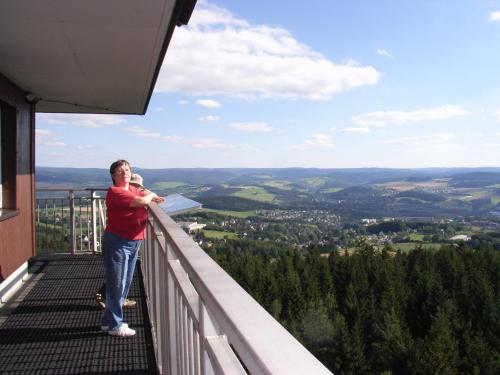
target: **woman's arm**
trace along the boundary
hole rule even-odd
[[[155,193],[148,190],[142,192],[145,195],[140,196],[136,196],[130,203],[129,207],[143,207],[148,205],[152,202],[161,203],[164,201],[164,197],[160,197]]]

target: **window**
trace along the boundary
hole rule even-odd
[[[2,169],[4,169],[0,167],[0,208],[3,207],[2,198],[3,193],[2,182]],[[2,109],[0,106],[0,140],[2,139]],[[1,167],[2,165],[2,146],[0,141],[0,165]]]
[[[17,214],[16,205],[16,143],[16,109],[0,102],[0,221]]]

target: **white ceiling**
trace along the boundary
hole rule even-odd
[[[143,114],[146,110],[165,51],[171,36],[170,31],[179,23],[188,20],[196,1],[184,0],[0,0],[0,73],[25,91],[40,98],[36,108],[38,112],[120,113]]]

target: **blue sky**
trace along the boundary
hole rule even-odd
[[[141,168],[206,167],[391,167],[395,168],[500,166],[500,1],[463,0],[459,1],[315,0],[310,2],[290,0],[261,1],[225,0],[211,1],[199,0],[188,26],[176,29],[146,115],[136,116],[37,114],[36,164],[40,166],[91,167],[107,168],[115,159],[124,158]]]

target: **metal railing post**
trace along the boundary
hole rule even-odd
[[[92,232],[92,253],[95,254],[97,253],[97,243],[98,239],[97,232],[97,219],[96,208],[97,210],[96,203],[96,198],[100,198],[96,194],[94,190],[91,190],[91,204],[92,210],[91,210]]]
[[[71,222],[70,232],[72,247],[72,255],[76,254],[77,247],[76,246],[76,222],[74,208],[75,210],[74,203],[74,192],[73,190],[69,190],[69,197],[70,219],[70,224]]]
[[[168,354],[169,358],[167,358],[169,364],[168,368],[171,374],[173,375],[178,373],[178,364],[177,360],[178,354],[178,345],[179,339],[176,333],[176,322],[175,299],[175,282],[172,274],[167,267],[166,282],[166,312],[168,317],[167,320],[167,326],[168,338],[167,336]],[[167,261],[174,259],[169,249],[169,245],[167,245]]]
[[[215,371],[211,365],[211,363],[207,349],[206,338],[211,337],[219,336],[221,334],[221,330],[217,326],[213,319],[211,318],[207,309],[200,297],[199,306],[199,342],[201,358],[200,357],[201,363],[200,362],[201,372],[202,375],[215,375]]]

